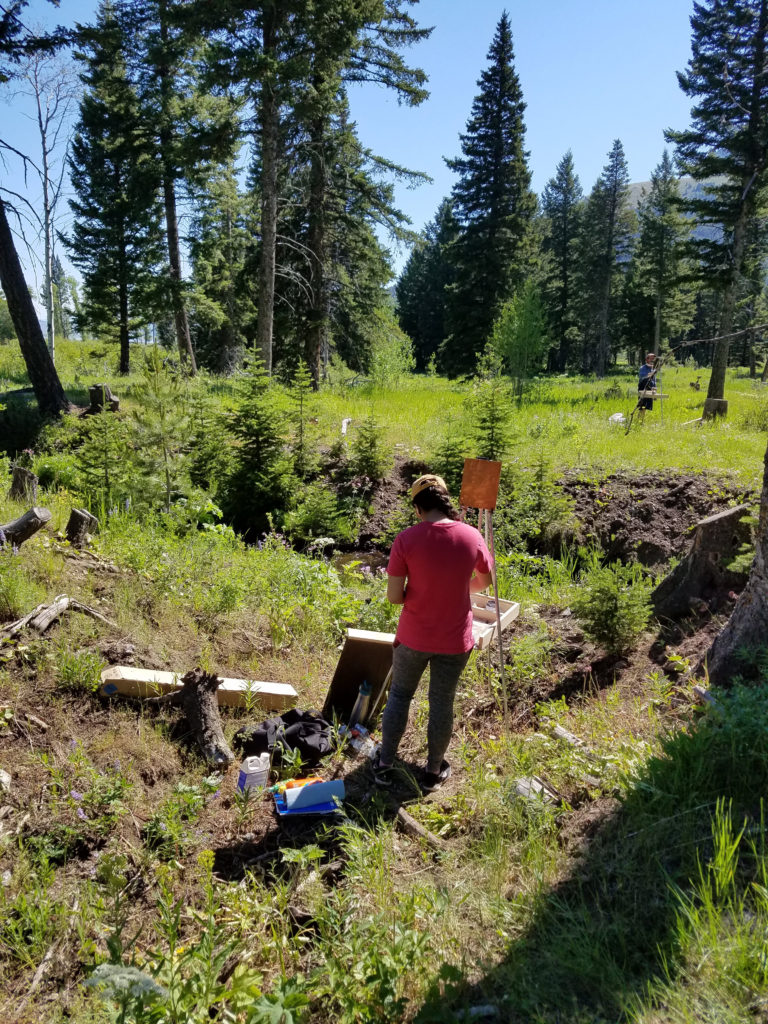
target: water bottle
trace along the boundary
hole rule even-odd
[[[247,757],[242,761],[237,784],[237,789],[241,791],[258,787],[264,787],[268,780],[270,764],[270,758],[267,752],[260,755]]]
[[[371,693],[371,686],[365,679],[359,689],[358,694],[349,719],[350,726],[363,725],[367,717],[370,703]]]

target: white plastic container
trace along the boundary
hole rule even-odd
[[[253,788],[267,786],[270,764],[270,758],[268,752],[257,756],[251,756],[244,759],[241,765],[237,785],[238,790],[242,791]]]

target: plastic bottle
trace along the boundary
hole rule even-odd
[[[247,757],[242,762],[236,788],[241,791],[252,788],[265,786],[268,780],[270,764],[270,758],[268,752],[260,755]]]
[[[365,679],[359,689],[358,694],[349,719],[350,726],[363,725],[367,717],[370,703],[371,691],[371,686]]]

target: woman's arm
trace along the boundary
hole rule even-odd
[[[492,583],[492,575],[490,572],[486,573],[482,573],[476,571],[469,581],[469,592],[472,594],[480,592],[486,589]]]
[[[390,603],[395,604],[403,604],[405,600],[405,586],[406,576],[388,576],[387,589],[387,598]]]

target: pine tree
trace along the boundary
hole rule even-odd
[[[134,316],[148,309],[154,283],[151,275],[161,260],[160,212],[157,200],[159,181],[150,134],[141,113],[137,93],[128,76],[123,28],[109,2],[101,4],[96,26],[85,34],[85,89],[70,158],[71,181],[76,198],[69,201],[75,216],[70,243],[72,261],[83,271],[85,317],[89,327],[109,335],[116,329],[120,346],[120,373],[129,372],[129,344]]]
[[[236,443],[233,471],[225,484],[222,503],[227,521],[232,523],[243,532],[267,529],[269,515],[284,507],[292,478],[290,461],[285,451],[284,425],[286,417],[286,410],[276,383],[268,376],[262,362],[257,360],[240,382],[238,401],[229,418],[229,426]]]
[[[708,392],[709,410],[721,412],[730,341],[727,336],[733,329],[740,282],[755,254],[750,254],[750,226],[765,210],[765,189],[768,182],[768,90],[765,85],[768,32],[768,0],[700,0],[691,17],[693,52],[686,71],[677,74],[682,91],[694,101],[691,126],[683,131],[667,132],[667,138],[676,144],[681,169],[706,186],[696,195],[685,199],[682,207],[702,224],[714,226],[715,230],[693,241],[693,250],[701,262],[702,276],[723,293],[719,327],[720,340],[716,343]]]
[[[629,176],[622,143],[617,138],[612,146],[607,162],[586,203],[582,225],[580,245],[582,319],[584,335],[584,372],[592,370],[601,378],[605,373],[615,344],[616,292],[617,279],[628,269],[636,218],[628,206]]]
[[[679,336],[691,326],[693,313],[693,296],[690,286],[682,285],[681,280],[688,270],[684,256],[684,245],[690,233],[690,223],[679,211],[679,187],[671,159],[665,150],[661,161],[652,173],[649,194],[642,199],[638,209],[639,227],[639,238],[634,258],[638,268],[639,283],[645,294],[651,297],[653,302],[653,331],[647,342],[652,350],[658,354],[671,336]]]
[[[571,347],[578,335],[578,317],[574,295],[579,255],[578,246],[582,211],[583,191],[577,175],[574,171],[572,155],[570,149],[558,164],[555,175],[545,186],[541,203],[545,221],[544,253],[547,260],[544,273],[544,292],[551,332],[552,347],[549,362],[552,369],[563,372],[569,364]]]
[[[441,365],[451,374],[471,372],[505,301],[509,299],[524,278],[528,259],[527,244],[537,201],[530,189],[530,176],[524,144],[524,101],[516,72],[509,18],[503,12],[488,54],[489,65],[478,81],[480,91],[474,101],[466,132],[460,136],[463,156],[447,163],[459,177],[453,191],[454,211],[461,231],[452,248],[455,280],[450,292],[449,315],[450,332],[441,349]]]
[[[458,230],[450,199],[443,199],[434,218],[424,229],[420,241],[413,249],[396,285],[397,308],[400,325],[413,341],[417,370],[424,372],[446,337],[446,315],[447,289],[454,280],[453,266],[448,256],[449,245],[455,240]]]
[[[184,456],[190,418],[185,395],[179,376],[167,367],[159,349],[155,345],[145,354],[141,381],[137,389],[138,403],[132,412],[136,426],[136,446],[144,484],[142,490],[145,497],[155,491],[162,495],[164,510],[168,511],[182,479]]]

